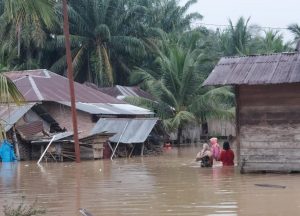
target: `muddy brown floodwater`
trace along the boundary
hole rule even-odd
[[[215,215],[219,216],[240,215],[300,215],[300,175],[276,174],[253,174],[241,175],[236,168],[223,168],[219,166],[211,168],[200,168],[198,163],[194,162],[194,158],[199,148],[193,147],[189,148],[173,149],[158,157],[152,157],[110,160],[86,161],[80,164],[72,163],[49,163],[39,167],[33,162],[23,162],[15,164],[0,164],[0,209],[4,203],[19,203],[22,196],[26,196],[26,202],[30,203],[37,199],[38,205],[46,209],[49,216],[79,216],[78,208],[85,208],[95,216],[142,215],[172,216],[177,215],[183,216],[194,215]],[[262,185],[268,184],[286,186],[286,188],[260,187],[255,184]]]

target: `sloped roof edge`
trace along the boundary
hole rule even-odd
[[[296,83],[300,83],[300,54],[295,52],[289,53],[277,53],[266,55],[257,55],[237,57],[222,57],[208,77],[203,84],[203,86],[216,85],[220,86],[223,85],[262,85],[273,84]]]

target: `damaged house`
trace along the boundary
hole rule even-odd
[[[10,138],[15,142],[14,133],[15,132],[19,141],[20,159],[34,159],[38,158],[53,134],[65,132],[71,132],[56,142],[73,144],[72,129],[71,108],[68,79],[64,77],[44,69],[6,72],[5,76],[11,79],[25,98],[27,103],[21,106],[2,104],[0,114],[1,123],[3,124]],[[81,157],[90,158],[103,158],[103,144],[111,137],[120,131],[102,131],[98,133],[92,133],[92,130],[101,118],[107,118],[112,119],[125,118],[129,119],[134,118],[144,118],[146,122],[148,117],[152,117],[153,113],[146,109],[131,105],[87,86],[74,82],[79,135],[81,145],[81,153],[88,149],[94,149],[87,145],[91,143],[101,152],[95,153],[95,149],[86,154],[84,152]],[[67,157],[72,158],[72,150],[69,150]],[[95,138],[99,141],[95,143]],[[101,144],[100,146],[95,144]]]
[[[207,119],[207,124],[203,124],[205,125],[195,123],[191,123],[185,127],[182,133],[183,140],[181,141],[184,143],[196,143],[203,139],[207,139],[207,137],[216,136],[227,137],[231,135],[235,136],[236,132],[235,131],[235,125],[234,121],[229,120],[225,119]],[[113,97],[118,99],[123,100],[127,97],[140,97],[149,100],[155,101],[155,98],[149,93],[143,90],[137,86],[122,86],[118,85],[111,87],[100,88],[95,85],[91,83],[85,83],[85,85],[98,90]],[[177,134],[175,133],[170,133],[170,140],[177,140]]]

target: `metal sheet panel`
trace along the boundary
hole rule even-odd
[[[111,104],[91,103],[85,103],[77,102],[76,105],[76,109],[92,114],[107,115],[151,115],[154,113],[146,109],[135,106],[128,104]],[[71,106],[71,102],[58,102],[60,103],[67,106]]]
[[[296,83],[300,82],[300,53],[278,53],[276,54],[264,55],[222,58],[215,67],[213,71],[205,81],[203,86],[212,85],[260,85],[271,84],[292,83]]]
[[[156,118],[138,118],[134,119],[122,118],[101,118],[97,123],[93,129],[91,133],[91,135],[98,133],[106,132],[110,133],[114,133],[116,134],[109,139],[112,142],[117,142],[120,140],[121,143],[127,143],[125,144],[134,143],[142,143],[146,140],[156,123],[158,119]]]
[[[154,113],[147,109],[146,109],[136,106],[129,104],[111,104],[113,107],[123,111],[125,113],[127,112],[128,114],[135,115],[149,115],[154,114]]]
[[[152,95],[147,92],[142,90],[142,89],[137,86],[123,86],[117,85],[113,87],[109,87],[101,88],[98,87],[93,84],[89,83],[84,83],[88,86],[98,90],[104,93],[112,96],[116,98],[123,98],[129,96],[136,96],[144,98],[151,100],[155,100],[155,99]]]
[[[0,123],[4,126],[5,130],[6,131],[10,130],[14,124],[28,112],[36,103],[30,103],[22,105],[10,104],[0,104]]]

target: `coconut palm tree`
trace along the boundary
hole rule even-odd
[[[121,82],[126,80],[130,66],[138,59],[145,56],[145,48],[143,43],[132,31],[133,27],[139,22],[136,18],[138,7],[132,8],[126,7],[126,1],[96,0],[69,0],[69,13],[72,53],[73,57],[74,75],[76,80],[93,82],[99,86],[109,86],[116,82]],[[64,45],[64,36],[58,33],[48,45],[55,49],[59,48],[63,49]],[[65,60],[65,56],[63,56],[53,64],[51,69],[56,72],[62,72],[66,69]],[[120,79],[115,82],[115,78]]]
[[[292,24],[288,26],[288,28],[294,35],[294,37],[295,41],[299,39],[300,39],[300,26],[297,24]]]
[[[265,36],[260,38],[255,42],[257,45],[258,49],[258,53],[266,54],[280,52],[284,52],[289,51],[291,50],[290,45],[292,45],[288,42],[289,43],[284,43],[283,39],[283,35],[278,32],[280,31],[276,31],[270,30],[268,31],[264,31]]]
[[[222,103],[225,99],[224,95],[233,99],[233,94],[224,88],[216,90],[214,89],[202,89],[201,85],[205,77],[198,69],[198,66],[205,57],[198,49],[185,48],[178,44],[165,44],[162,51],[157,49],[158,56],[154,63],[153,69],[145,68],[137,68],[130,78],[133,84],[141,83],[156,99],[156,101],[151,101],[139,98],[127,98],[127,101],[135,104],[144,106],[149,108],[156,112],[158,116],[162,119],[165,127],[169,132],[177,131],[177,141],[179,145],[183,128],[188,123],[199,121],[203,123],[209,118],[213,116],[218,117],[232,114],[228,109],[233,107]]]
[[[46,28],[54,27],[56,19],[54,7],[55,0],[38,0],[40,1],[32,0],[2,0],[0,3],[0,10],[1,14],[0,19],[0,38],[2,42],[0,51],[3,59],[12,65],[26,63],[25,68],[30,67],[38,62],[39,59],[33,60],[35,54],[37,58],[37,47],[43,47],[47,34]]]
[[[188,11],[198,0],[189,0],[182,6],[179,5],[177,0],[163,0],[165,1],[157,0],[150,0],[146,1],[142,0],[143,4],[148,3],[144,6],[147,7],[147,22],[150,26],[159,28],[168,33],[177,33],[186,31],[191,29],[191,25],[193,21],[201,20],[203,17],[202,15],[196,12],[194,13],[189,13]]]
[[[228,56],[237,55],[243,55],[252,54],[256,52],[256,47],[251,46],[256,44],[250,44],[251,41],[258,36],[258,33],[259,27],[255,26],[250,26],[248,25],[250,18],[250,17],[246,20],[245,21],[244,17],[240,17],[235,25],[233,23],[230,19],[229,22],[229,26],[225,31],[220,34],[220,41],[222,49],[224,53],[224,55]]]

